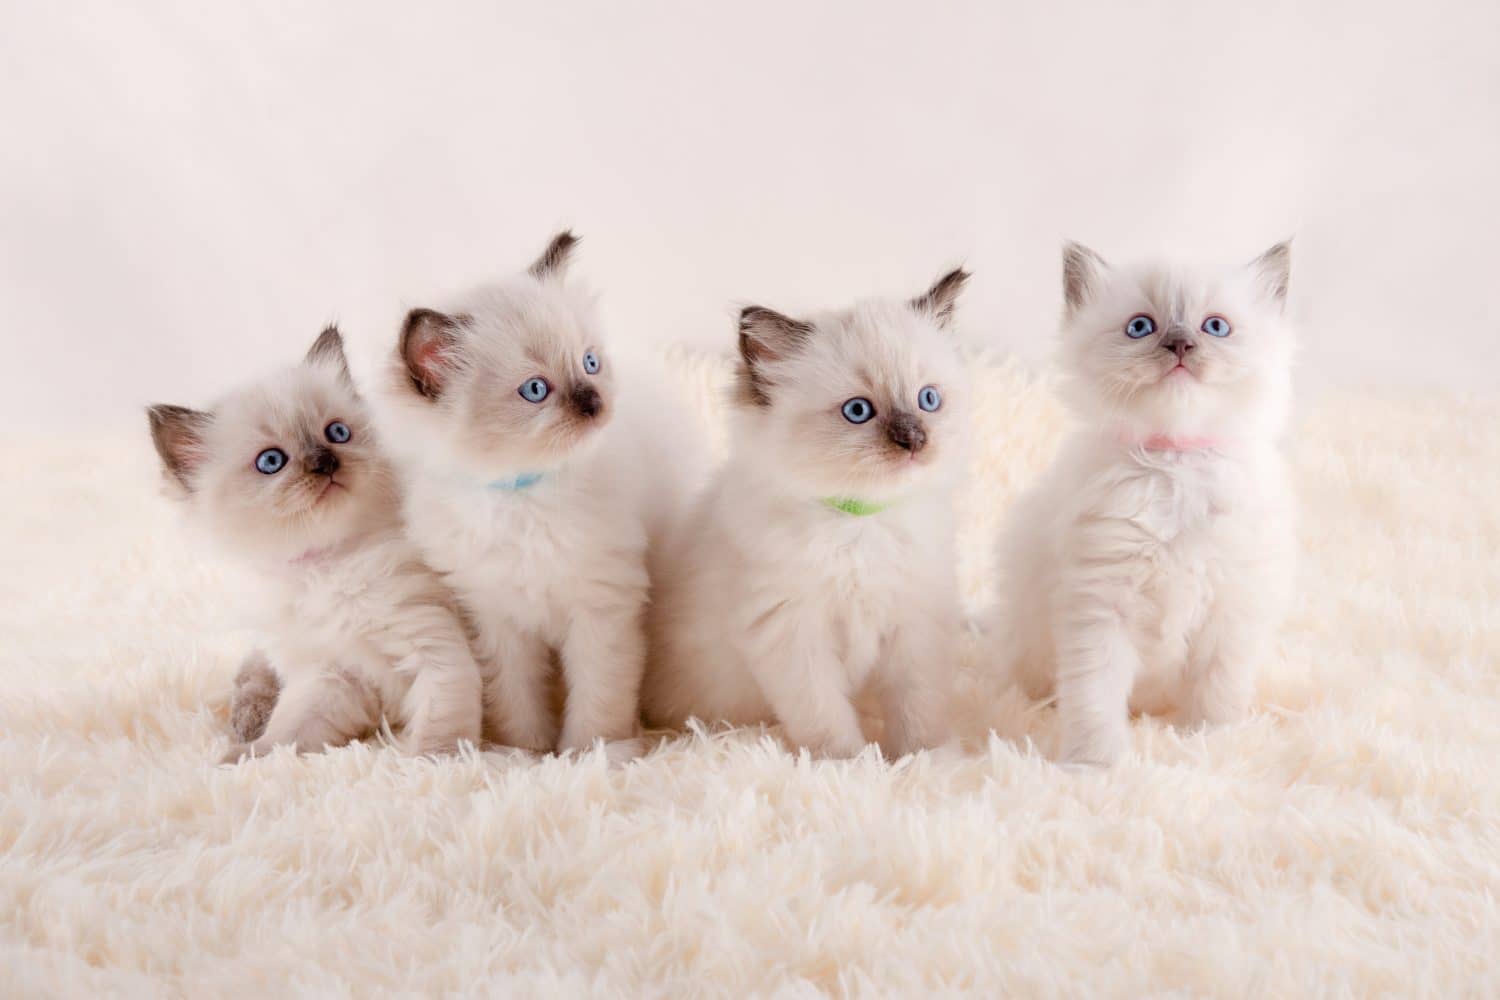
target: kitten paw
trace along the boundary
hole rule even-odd
[[[263,654],[256,650],[245,659],[235,677],[230,712],[231,730],[238,742],[248,743],[258,739],[264,734],[267,722],[277,702],[280,691],[280,680]]]
[[[263,756],[265,751],[252,742],[232,742],[218,762],[220,766],[232,766],[259,756]]]
[[[638,737],[619,739],[609,739],[597,738],[588,744],[582,746],[566,747],[559,747],[558,754],[572,754],[579,757],[597,751],[602,751],[610,767],[618,767],[640,757],[646,752],[648,742]]]
[[[1118,762],[1128,751],[1128,736],[1127,732],[1100,731],[1088,733],[1075,733],[1066,735],[1058,760],[1060,764],[1078,769],[1095,768],[1107,768]]]

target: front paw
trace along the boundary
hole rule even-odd
[[[1189,732],[1198,732],[1213,726],[1233,725],[1244,720],[1249,714],[1248,698],[1211,697],[1192,697],[1179,709],[1174,720],[1174,727]]]
[[[787,737],[786,742],[794,754],[806,749],[814,758],[829,760],[846,760],[859,756],[869,744],[864,740],[828,738],[817,740],[797,740]]]
[[[1059,763],[1071,769],[1107,768],[1117,763],[1129,749],[1128,728],[1122,721],[1119,725],[1106,724],[1066,726],[1058,759]]]
[[[266,755],[267,749],[253,742],[232,742],[219,761],[219,766],[236,765],[243,761]]]

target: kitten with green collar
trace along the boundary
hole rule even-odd
[[[744,724],[780,722],[789,744],[834,758],[856,755],[867,743],[855,702],[867,688],[877,693],[884,719],[880,744],[890,758],[947,742],[959,609],[955,575],[953,491],[967,460],[969,382],[950,330],[955,303],[969,275],[954,269],[913,301],[873,300],[798,320],[756,305],[742,310],[738,332],[740,359],[730,457],[668,544],[650,613],[651,656],[643,692],[645,718],[653,724],[678,728],[689,718]]]

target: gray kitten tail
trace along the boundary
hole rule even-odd
[[[281,683],[264,653],[256,649],[247,656],[235,676],[230,713],[232,733],[238,742],[251,742],[261,737],[279,696]]]

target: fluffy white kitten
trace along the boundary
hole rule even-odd
[[[486,734],[500,742],[537,751],[582,749],[603,738],[618,753],[638,731],[638,696],[645,653],[644,612],[648,596],[648,546],[683,495],[692,461],[690,425],[672,405],[665,387],[620,372],[618,360],[607,353],[591,295],[565,277],[576,238],[565,232],[522,274],[470,291],[441,311],[416,308],[405,319],[390,373],[385,422],[408,456],[407,518],[411,535],[456,591],[477,631],[476,651],[485,675]]]
[[[1015,678],[1033,698],[1056,694],[1062,732],[1061,759],[1070,763],[1111,764],[1128,748],[1128,711],[1166,713],[1174,708],[1185,725],[1226,722],[1243,717],[1253,696],[1255,669],[1271,649],[1292,579],[1291,501],[1277,439],[1289,403],[1292,334],[1282,314],[1289,276],[1289,247],[1279,243],[1246,267],[1208,278],[1164,265],[1112,267],[1086,248],[1072,243],[1064,251],[1065,314],[1060,347],[1066,399],[1082,423],[1037,486],[1017,504],[1001,547],[1002,597],[996,634]]]
[[[311,752],[374,732],[383,718],[401,730],[404,745],[414,753],[444,752],[480,738],[481,678],[450,594],[402,532],[394,476],[378,445],[365,407],[353,389],[338,330],[328,328],[302,362],[235,393],[207,412],[163,405],[149,408],[151,432],[170,484],[192,523],[250,571],[263,606],[266,654],[249,658],[236,683],[235,730],[244,737],[264,729],[253,742],[233,747],[226,761],[286,744]]]
[[[678,727],[689,717],[740,724],[780,721],[790,744],[830,756],[854,756],[867,744],[855,702],[866,688],[878,695],[884,719],[882,747],[891,758],[946,741],[958,614],[954,563],[952,491],[964,462],[968,429],[966,372],[947,328],[967,273],[955,269],[911,302],[879,300],[799,320],[757,306],[744,309],[739,323],[740,373],[729,459],[669,546],[651,617],[653,650],[642,702],[649,722]]]

